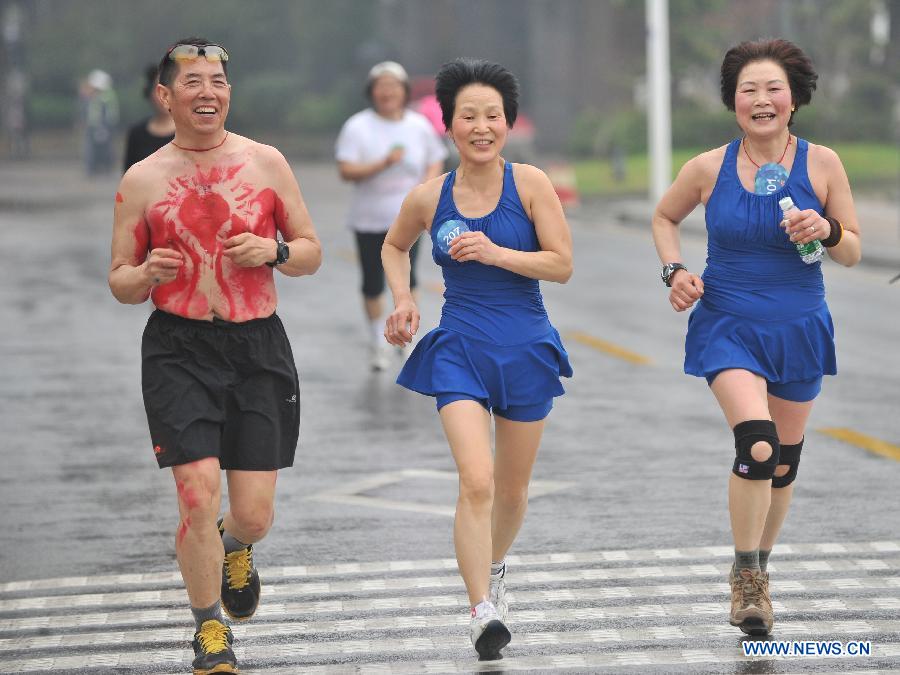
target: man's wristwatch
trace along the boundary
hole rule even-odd
[[[289,246],[284,241],[277,241],[277,247],[276,258],[274,261],[265,263],[269,266],[273,267],[284,264],[288,261],[290,254]]]
[[[671,287],[671,276],[678,270],[688,270],[682,263],[667,263],[662,267],[661,276],[660,274],[662,280],[667,287]]]

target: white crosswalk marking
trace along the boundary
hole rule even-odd
[[[588,565],[596,563],[616,561],[641,562],[656,560],[719,558],[730,559],[733,554],[733,548],[723,546],[676,549],[650,549],[521,555],[508,556],[509,563],[517,567],[581,564]],[[260,574],[271,580],[293,578],[324,577],[409,571],[457,570],[456,559],[413,560],[304,566],[290,566],[274,568],[260,568]],[[17,581],[0,584],[0,595],[21,591],[31,591],[94,586],[143,586],[163,584],[180,584],[181,578],[177,571],[158,573],[107,575]],[[900,541],[804,544],[778,544],[778,556],[829,554],[839,549],[849,555],[900,552]]]
[[[502,671],[663,672],[676,667],[682,672],[718,672],[726,665],[786,657],[745,657],[740,647],[741,634],[727,623],[729,589],[725,577],[731,550],[725,546],[678,549],[572,552],[511,556],[508,583],[513,640],[502,663]],[[451,559],[263,568],[263,601],[252,623],[234,625],[235,649],[243,673],[437,673],[488,672],[498,666],[477,663],[467,637],[468,615],[464,590]],[[0,586],[0,673],[64,672],[91,675],[115,670],[132,673],[186,672],[191,658],[192,628],[178,574],[156,573],[10,582]],[[799,673],[826,658],[841,658],[842,671],[900,672],[900,546],[896,541],[781,545],[770,567],[777,640],[871,641],[870,656],[794,656]]]

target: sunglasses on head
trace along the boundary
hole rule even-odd
[[[213,44],[202,45],[184,44],[179,44],[172,47],[167,54],[168,59],[174,61],[192,61],[202,56],[209,62],[223,62],[228,61],[229,57],[228,53],[222,46]]]

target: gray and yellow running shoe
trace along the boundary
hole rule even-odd
[[[192,645],[195,653],[195,658],[192,663],[193,675],[210,675],[216,673],[238,673],[235,654],[232,649],[233,636],[229,627],[217,620],[213,619],[203,622],[199,631],[195,633]]]
[[[253,564],[252,544],[225,555],[223,565],[221,589],[221,602],[223,608],[230,618],[237,621],[245,621],[250,619],[258,607],[260,595],[260,582],[259,575]],[[218,524],[220,535],[224,532],[221,519]]]

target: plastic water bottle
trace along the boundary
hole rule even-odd
[[[795,243],[796,248],[801,257],[802,261],[807,264],[811,264],[819,261],[822,257],[824,248],[819,240],[814,240],[805,244]],[[799,212],[790,196],[787,196],[779,200],[779,205],[786,219],[791,212]]]

